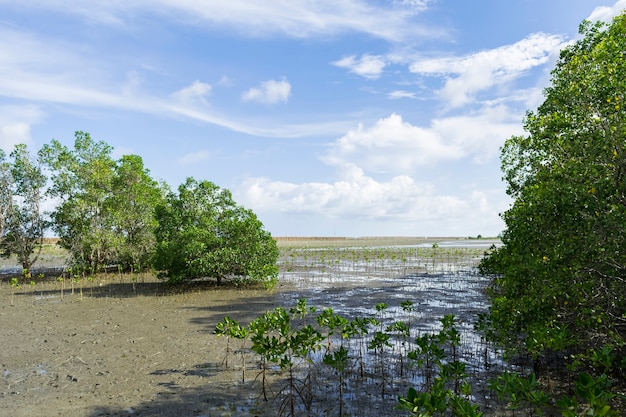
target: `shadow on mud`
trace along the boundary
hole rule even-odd
[[[202,387],[190,389],[175,385],[169,386],[163,386],[163,390],[155,395],[150,401],[127,408],[121,408],[103,405],[94,407],[88,417],[101,417],[106,416],[117,417],[133,415],[144,417],[160,416],[165,417],[205,417],[217,415],[254,415],[259,416],[272,415],[260,413],[245,405],[250,400],[245,395],[245,389],[234,390],[228,385],[215,384]],[[235,406],[232,404],[245,404]]]
[[[191,293],[234,290],[240,287],[228,281],[219,285],[212,279],[197,280],[172,284],[165,281],[159,281],[154,278],[143,279],[133,279],[131,275],[125,274],[121,279],[116,275],[102,275],[76,280],[60,276],[40,277],[29,280],[20,280],[13,290],[15,296],[33,297],[35,300],[60,298],[71,296],[80,296],[96,298],[125,298],[139,296],[170,296]],[[263,290],[261,286],[246,286],[244,290]],[[0,280],[1,285],[11,285],[6,277]]]

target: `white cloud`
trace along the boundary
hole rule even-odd
[[[411,174],[424,166],[432,166],[443,161],[458,160],[470,157],[476,162],[482,163],[495,157],[505,139],[512,135],[522,133],[521,115],[512,114],[506,106],[486,107],[471,115],[434,119],[428,127],[415,126],[403,120],[399,114],[393,114],[386,118],[380,119],[372,126],[367,128],[362,125],[336,140],[323,157],[323,161],[329,164],[338,166],[353,163],[370,172]]]
[[[600,6],[595,8],[587,19],[588,20],[593,22],[598,21],[610,22],[612,18],[618,15],[626,9],[626,0],[619,0],[612,6]]]
[[[332,64],[341,68],[346,68],[351,72],[369,79],[375,79],[380,77],[386,65],[385,61],[379,56],[366,54],[357,59],[354,55],[345,57],[337,61],[332,62]]]
[[[210,155],[209,151],[205,150],[200,150],[192,153],[188,153],[176,159],[177,163],[180,165],[190,165],[198,163],[204,161],[208,159]]]
[[[299,184],[270,180],[266,178],[250,178],[243,183],[237,192],[238,200],[258,213],[277,213],[279,224],[286,221],[285,216],[300,216],[305,223],[307,218],[315,218],[317,223],[308,234],[331,235],[333,230],[325,230],[325,223],[338,222],[344,231],[354,227],[356,236],[359,232],[355,224],[367,224],[370,229],[382,221],[381,235],[396,235],[420,233],[458,235],[460,230],[468,230],[467,225],[474,225],[478,233],[497,233],[503,228],[498,214],[503,208],[503,203],[494,204],[485,192],[472,190],[460,195],[452,195],[439,192],[433,184],[419,182],[409,176],[396,176],[387,181],[378,181],[364,174],[362,170],[353,165],[346,165],[338,181],[330,183],[311,182]],[[307,226],[301,224],[300,229],[307,230]]]
[[[414,126],[404,121],[400,115],[393,114],[388,117],[377,121],[371,128],[365,128],[361,125],[355,130],[350,131],[335,142],[324,159],[327,163],[340,164],[355,160],[358,165],[375,172],[413,172],[417,166],[427,165],[442,160],[459,158],[462,154],[462,150],[458,146],[446,144],[442,138],[430,130]]]
[[[497,156],[501,145],[511,136],[523,134],[522,115],[511,112],[506,106],[500,105],[491,107],[486,107],[475,113],[462,116],[449,117],[432,120],[431,129],[436,136],[443,138],[452,146],[460,148],[462,157],[471,157],[475,163],[483,163]]]
[[[323,213],[328,216],[354,217],[352,216],[380,219],[394,217],[407,220],[416,215],[427,217],[432,216],[424,209],[433,192],[432,188],[424,184],[416,184],[414,180],[407,176],[397,176],[386,182],[379,182],[364,174],[362,170],[354,165],[348,164],[342,168],[341,178],[333,183],[309,183],[297,184],[270,180],[263,178],[251,178],[244,183],[242,188],[247,202],[258,210],[278,210],[282,212]],[[443,198],[449,200],[455,200],[448,197]],[[413,204],[419,202],[418,207]],[[433,205],[438,203],[433,201]]]
[[[265,81],[260,84],[259,87],[251,88],[242,94],[242,99],[245,101],[254,101],[262,103],[271,104],[282,102],[287,102],[291,92],[291,84],[284,79],[280,81],[272,80]]]
[[[308,219],[315,219],[316,227],[303,233],[332,235],[334,225],[340,225],[341,230],[353,230],[357,236],[361,227],[377,227],[378,234],[442,234],[457,235],[461,230],[476,234],[497,234],[504,228],[499,213],[505,210],[509,202],[503,189],[491,189],[484,184],[474,185],[468,177],[467,184],[455,184],[453,193],[442,191],[448,187],[446,175],[437,175],[436,180],[426,182],[423,167],[444,161],[471,158],[476,162],[483,162],[495,158],[503,141],[511,135],[521,133],[521,115],[516,115],[503,105],[493,105],[469,115],[435,119],[427,128],[415,126],[405,121],[397,113],[379,120],[370,127],[360,126],[336,140],[323,157],[323,161],[335,169],[335,180],[330,182],[310,182],[296,183],[259,177],[248,178],[237,190],[238,200],[258,213],[267,213],[277,231],[286,221],[286,214],[294,224],[308,223]],[[377,172],[393,173],[384,180],[374,177]],[[416,180],[418,172],[423,180]],[[300,225],[300,230],[305,230],[307,226]],[[326,230],[324,224],[332,225]]]
[[[426,182],[425,166],[433,167],[442,162],[469,158],[476,163],[482,163],[495,159],[505,139],[521,132],[521,115],[516,115],[503,105],[483,108],[471,115],[434,119],[429,127],[414,126],[395,114],[379,120],[370,127],[359,126],[335,141],[321,159],[336,170],[336,180],[329,182],[305,182],[300,184],[263,178],[250,178],[242,184],[238,192],[247,207],[272,217],[274,213],[289,214],[291,220],[298,224],[314,219],[320,224],[308,233],[333,234],[333,229],[325,230],[323,224],[335,224],[358,235],[360,227],[379,227],[377,234],[400,234],[433,233],[455,235],[470,228],[474,234],[499,233],[503,226],[498,214],[506,209],[508,202],[503,189],[489,189],[487,185],[455,184],[453,193],[443,192],[451,185],[437,181],[448,175],[439,173],[432,182]],[[285,218],[275,215],[275,229],[280,230]],[[375,177],[379,172],[391,173],[384,181]],[[418,173],[423,180],[416,180]]]
[[[561,49],[565,44],[563,38],[559,36],[540,33],[535,33],[514,44],[505,46],[460,57],[451,57],[417,60],[409,66],[411,72],[427,76],[445,77],[445,83],[439,94],[447,103],[449,107],[458,107],[469,103],[476,93],[507,82],[519,77],[532,68],[542,65],[548,62],[551,56]]]
[[[210,94],[212,89],[211,85],[196,80],[192,84],[177,91],[173,93],[173,97],[183,103],[197,102],[206,103],[206,96]]]
[[[113,84],[106,75],[109,68],[104,69],[105,63],[94,64],[95,60],[90,51],[79,44],[72,44],[49,37],[45,39],[34,36],[30,33],[7,30],[0,26],[0,60],[0,71],[3,75],[0,79],[0,96],[37,101],[45,101],[68,104],[110,106],[118,106],[122,108],[133,108],[155,106],[147,102],[140,103],[133,97],[140,83],[137,74],[132,72],[122,75],[123,79]]]

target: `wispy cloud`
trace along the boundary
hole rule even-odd
[[[16,144],[23,143],[27,144],[31,142],[30,125],[24,122],[15,122],[11,124],[4,124],[0,125],[0,147],[8,153]]]
[[[43,113],[36,106],[30,105],[26,105],[20,106],[15,105],[11,106],[0,106],[0,149],[3,149],[7,153],[11,152],[16,144],[23,143],[28,145],[32,142],[30,126],[38,122],[43,117]]]
[[[413,99],[417,98],[417,97],[416,93],[402,90],[397,90],[393,91],[388,94],[388,98],[393,99],[397,99],[408,98]]]
[[[529,36],[513,44],[460,57],[449,57],[417,60],[410,65],[410,72],[426,76],[441,77],[445,79],[443,88],[439,89],[439,95],[445,100],[449,107],[458,107],[473,101],[476,93],[486,90],[494,86],[513,80],[533,68],[547,63],[552,55],[558,52],[566,43],[561,36],[537,33]]]
[[[188,153],[176,159],[177,164],[185,166],[195,164],[207,160],[210,156],[209,151],[205,150],[199,150],[199,151]]]
[[[218,84],[219,85],[225,87],[231,87],[233,84],[233,80],[229,79],[231,78],[226,75],[224,75],[219,79]]]
[[[393,4],[397,6],[402,7],[414,12],[421,12],[427,9],[431,3],[435,3],[440,0],[393,0]]]
[[[139,74],[132,71],[120,72],[118,80],[107,69],[107,60],[100,60],[95,52],[74,44],[52,38],[42,39],[28,33],[4,29],[0,26],[0,48],[0,96],[7,98],[41,103],[40,115],[45,114],[45,103],[51,103],[72,106],[80,106],[84,109],[110,108],[133,111],[173,118],[183,117],[220,126],[242,133],[259,136],[284,137],[299,137],[320,134],[337,134],[345,129],[352,120],[329,119],[318,122],[288,123],[277,124],[265,119],[253,120],[249,118],[241,121],[239,116],[222,114],[208,105],[207,98],[213,90],[212,86],[204,82],[197,80],[173,92],[157,92],[149,90],[150,86],[144,84]],[[291,93],[291,86],[287,80],[270,80],[247,92],[246,99],[269,103],[287,101]],[[11,112],[11,120],[8,113],[4,118],[4,126],[15,125],[10,136],[16,137],[18,123],[31,123],[23,117]],[[23,138],[26,134],[25,125],[19,125]]]
[[[366,54],[357,59],[355,55],[345,57],[337,61],[331,62],[335,66],[348,69],[351,72],[366,78],[375,79],[380,77],[386,65],[386,63],[381,56]]]
[[[254,101],[269,104],[273,104],[281,102],[287,102],[291,93],[291,85],[285,78],[279,81],[273,80],[264,81],[257,87],[252,88],[246,91],[242,95],[242,99],[245,101]]]
[[[413,16],[425,10],[431,1],[422,0],[394,1],[395,7],[364,0],[306,0],[302,1],[276,0],[268,2],[257,3],[246,0],[231,0],[224,2],[197,0],[135,0],[96,2],[89,0],[30,0],[19,7],[45,8],[59,12],[79,15],[86,20],[103,24],[120,26],[130,23],[135,16],[145,12],[175,17],[180,21],[186,20],[196,22],[200,21],[206,24],[225,26],[238,31],[244,36],[269,36],[277,34],[293,37],[307,37],[323,35],[331,35],[343,32],[360,32],[391,41],[421,37],[441,36],[442,30],[423,24],[417,24],[411,21]]]

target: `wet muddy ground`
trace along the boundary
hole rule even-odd
[[[270,369],[270,401],[265,402],[261,395],[258,357],[236,341],[226,367],[226,339],[214,334],[215,325],[227,315],[245,325],[276,306],[293,307],[301,297],[320,310],[329,307],[348,318],[376,316],[375,304],[387,303],[384,320],[412,320],[412,336],[436,331],[444,314],[456,314],[461,337],[463,359],[470,364],[469,372],[479,381],[481,370],[501,366],[498,356],[486,347],[471,329],[476,314],[486,309],[484,294],[486,280],[473,272],[472,268],[488,246],[485,242],[439,242],[439,248],[433,249],[432,243],[392,245],[386,240],[383,245],[356,246],[344,245],[283,245],[281,259],[281,280],[276,289],[269,293],[261,288],[217,287],[211,282],[171,288],[150,276],[102,275],[90,279],[21,283],[18,289],[5,280],[0,285],[0,416],[180,416],[277,415],[285,397],[281,392],[285,379],[277,367]],[[384,393],[378,375],[381,365],[374,356],[366,360],[369,376],[357,376],[354,366],[346,372],[345,409],[347,416],[406,415],[394,410],[397,394],[405,394],[407,387],[423,383],[423,375],[418,369],[397,377],[399,350],[408,347],[395,344],[386,351]],[[318,363],[312,370],[312,398],[308,406],[310,415],[338,415],[337,374]],[[482,402],[487,415],[502,415],[499,405],[478,385],[473,400]],[[415,312],[402,311],[399,304],[406,300],[414,302]],[[304,406],[299,402],[297,415],[304,415]]]

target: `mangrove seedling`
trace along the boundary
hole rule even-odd
[[[12,291],[11,298],[11,306],[14,306],[14,300],[15,290],[21,289],[20,288],[19,282],[18,278],[15,277],[10,280],[10,285],[14,290]]]
[[[230,346],[230,339],[236,339],[243,340],[245,345],[245,340],[248,336],[248,330],[240,325],[239,323],[228,316],[225,316],[223,320],[216,325],[215,332],[218,336],[225,336],[227,342],[225,357],[223,362],[228,369],[228,357],[232,350]],[[243,345],[241,350],[242,364],[242,382],[245,382],[245,370],[244,347]]]
[[[348,350],[342,345],[332,353],[326,353],[323,358],[323,363],[331,367],[336,370],[339,376],[339,417],[343,417],[344,413],[344,402],[343,389],[345,372],[349,362]]]

